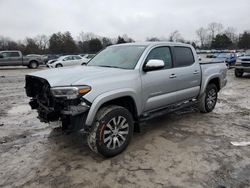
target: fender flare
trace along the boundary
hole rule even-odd
[[[136,93],[136,92],[131,89],[118,89],[120,90],[115,90],[104,93],[96,97],[93,102],[89,110],[85,123],[85,125],[90,126],[91,126],[98,111],[103,104],[109,101],[122,97],[131,97],[134,101],[136,107],[137,113],[137,115],[139,115],[141,111],[140,106],[141,106],[140,97],[138,100]]]
[[[221,79],[220,74],[216,73],[216,74],[211,75],[204,81],[205,82],[201,84],[201,89],[200,93],[199,98],[203,95],[206,89],[208,84],[212,79],[217,78],[219,79],[219,84],[221,87]]]

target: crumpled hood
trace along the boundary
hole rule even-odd
[[[111,68],[92,66],[76,66],[72,67],[62,68],[51,69],[40,71],[29,74],[27,75],[39,77],[47,80],[49,83],[51,87],[63,86],[78,85],[87,85],[92,83],[95,81],[100,80],[104,80],[108,78],[111,79],[109,78],[115,79],[116,75],[118,77],[122,75],[132,71],[133,70],[128,70],[115,68]]]

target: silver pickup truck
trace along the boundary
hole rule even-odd
[[[196,104],[203,113],[210,112],[214,109],[217,99],[217,94],[226,84],[226,78],[227,68],[225,63],[210,63],[200,64],[194,48],[190,45],[179,43],[153,42],[147,43],[132,43],[109,46],[98,54],[89,62],[87,66],[78,66],[70,68],[61,68],[54,70],[46,70],[26,75],[26,90],[27,96],[31,97],[30,106],[38,111],[39,117],[42,122],[62,121],[62,128],[69,130],[84,130],[88,136],[88,144],[92,150],[105,156],[110,157],[118,154],[124,150],[128,145],[135,130],[139,130],[139,122],[155,117],[164,113],[168,113],[181,108]]]
[[[39,65],[44,63],[43,62],[42,59],[35,57],[30,56],[32,57],[23,56],[21,52],[19,51],[0,51],[0,66],[26,66],[33,69],[38,68]]]

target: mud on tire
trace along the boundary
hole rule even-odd
[[[207,113],[213,111],[213,110],[215,106],[217,101],[218,91],[218,90],[215,84],[211,83],[212,84],[208,84],[208,85],[205,92],[200,99],[198,105],[200,112],[205,113]]]
[[[96,117],[89,134],[87,138],[88,144],[91,150],[105,157],[111,157],[116,155],[120,153],[125,150],[129,143],[132,137],[134,128],[133,120],[132,116],[129,111],[125,108],[120,106],[112,105],[113,106],[102,107],[97,113]]]

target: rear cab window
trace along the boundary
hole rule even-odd
[[[177,46],[174,47],[175,60],[174,67],[183,67],[192,65],[195,61],[193,53],[191,48],[187,47]]]
[[[20,57],[20,54],[17,52],[10,52],[9,57]]]

